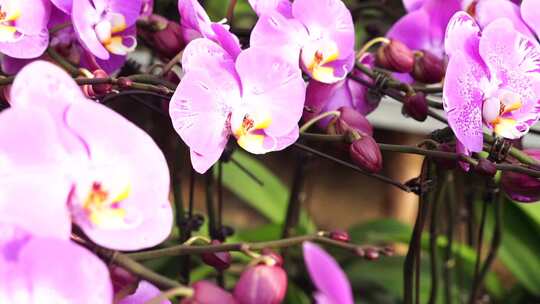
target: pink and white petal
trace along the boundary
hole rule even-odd
[[[0,187],[2,191],[0,194],[0,222],[15,225],[27,231],[33,235],[68,240],[71,233],[71,219],[67,205],[67,201],[72,184],[61,171],[51,163],[49,166],[37,168],[21,168],[9,176],[3,176],[0,172]]]
[[[354,23],[350,12],[341,0],[325,0],[314,2],[310,0],[297,0],[293,2],[292,11],[294,18],[300,21],[305,26],[308,31],[310,39],[330,39],[336,43],[340,52],[340,58],[346,58],[354,51],[355,37]]]
[[[73,25],[81,43],[85,48],[98,58],[105,60],[109,59],[110,55],[107,50],[99,40],[96,34],[94,27],[96,20],[99,20],[100,16],[99,12],[95,9],[90,0],[73,0],[72,19]]]
[[[192,166],[194,170],[201,174],[205,173],[219,160],[223,152],[228,140],[228,137],[223,139],[219,146],[203,155],[192,150],[190,150],[190,157]]]
[[[35,35],[24,35],[19,40],[12,42],[0,42],[0,52],[8,56],[16,58],[25,59],[31,59],[36,58],[42,55],[45,51],[48,45],[49,41],[49,34],[46,29]]]
[[[192,149],[203,155],[211,154],[215,149],[221,149],[222,143],[230,134],[230,129],[227,123],[232,107],[240,102],[240,88],[233,74],[223,70],[214,70],[209,73],[201,70],[193,70],[184,76],[170,102],[169,111],[173,126],[184,142]]]
[[[522,18],[529,27],[538,35],[540,34],[540,13],[538,9],[540,5],[540,0],[524,0],[521,2],[520,13]]]
[[[150,283],[145,280],[140,281],[137,289],[134,294],[132,294],[120,300],[117,304],[140,304],[145,303],[151,300],[161,294],[161,290],[156,287]],[[161,304],[168,304],[172,303],[166,299],[158,303]]]
[[[288,134],[280,136],[275,138],[275,144],[274,151],[280,151],[288,147],[297,141],[299,137],[299,127],[295,126]]]
[[[448,24],[452,17],[456,12],[461,11],[461,0],[427,0],[424,4],[422,8],[430,16],[430,20],[429,35],[433,45],[438,45],[440,50],[443,51],[445,32]],[[434,52],[437,54],[442,57],[442,52]]]
[[[304,260],[310,277],[320,293],[324,294],[323,299],[332,299],[331,303],[350,304],[354,303],[351,286],[345,274],[335,259],[314,243],[304,242],[303,245],[303,250]]]
[[[96,256],[86,249],[72,242],[68,241],[50,238],[32,238],[21,250],[18,257],[18,265],[26,275],[31,285],[31,298],[30,303],[79,303],[83,304],[106,303],[112,303],[113,297],[112,287],[107,266]]]
[[[220,46],[230,54],[233,59],[236,59],[241,51],[241,46],[238,38],[234,34],[230,32],[228,28],[222,24],[218,23],[212,23],[211,28],[215,34],[215,38],[216,42],[218,42]]]
[[[18,31],[26,35],[39,35],[43,31],[47,29],[47,25],[51,11],[51,5],[49,0],[28,0],[24,1],[16,1],[21,13],[19,18],[15,21],[15,25]]]
[[[479,24],[484,28],[494,21],[500,18],[506,18],[511,21],[515,29],[525,35],[534,39],[534,35],[523,21],[520,11],[520,7],[508,0],[491,0],[487,1],[479,1],[476,5],[475,17]]]
[[[286,60],[278,56],[270,50],[261,48],[256,48],[252,47],[242,52],[239,56],[236,62],[236,68],[242,83],[242,105],[244,107],[267,113],[269,114],[272,121],[265,131],[268,135],[278,137],[282,135],[288,134],[293,127],[298,124],[302,114],[304,105],[306,90],[306,85],[302,77],[300,69]]]
[[[471,55],[474,54],[478,54],[478,47],[481,35],[481,31],[479,26],[471,16],[464,12],[457,12],[449,22],[446,30],[444,48],[445,48],[445,52],[449,57],[453,56],[453,53],[457,51]],[[476,58],[479,55],[475,55]]]
[[[482,63],[475,60],[458,49],[450,59],[448,65],[444,84],[443,97],[443,106],[448,118],[449,124],[459,141],[461,141],[466,148],[472,151],[477,152],[482,150],[483,137],[482,130],[482,104],[484,96],[481,87],[481,83],[487,80],[487,73],[482,67]]]
[[[178,8],[180,16],[180,23],[183,28],[188,29],[195,31],[199,33],[204,37],[213,37],[213,32],[210,27],[211,21],[209,17],[204,9],[197,0],[178,0]]]
[[[540,48],[537,43],[530,40],[525,36],[513,29],[511,21],[507,19],[499,19],[489,24],[484,30],[482,38],[480,42],[480,54],[488,67],[493,78],[500,82],[499,87],[520,95],[523,103],[522,108],[511,113],[518,118],[522,117],[526,120],[530,120],[529,114],[534,114],[537,121],[540,110]]]
[[[287,18],[292,18],[292,6],[290,0],[248,0],[249,3],[258,16],[261,16],[271,12],[276,11],[282,15]]]
[[[109,248],[121,250],[135,250],[155,246],[168,237],[172,226],[172,209],[168,200],[169,188],[169,171],[164,155],[149,135],[119,114],[99,104],[90,102],[85,102],[71,106],[66,115],[66,124],[88,145],[90,158],[89,166],[76,173],[77,180],[92,178],[96,172],[104,176],[118,176],[126,181],[114,181],[120,183],[127,183],[130,189],[129,194],[126,198],[119,202],[119,207],[125,210],[124,225],[117,227],[101,227],[78,218],[74,218],[83,230],[92,240],[101,245]]]
[[[190,42],[184,50],[182,57],[182,67],[185,72],[188,73],[193,70],[211,71],[224,69],[229,73],[234,74],[234,58],[227,50],[212,40],[205,38],[199,38]]]
[[[471,155],[471,151],[466,148],[459,140],[456,140],[456,151],[459,155],[460,154],[467,156],[469,156]],[[459,166],[466,172],[468,172],[470,168],[470,164],[466,162],[460,161],[458,161]]]

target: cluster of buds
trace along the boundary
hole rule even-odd
[[[420,82],[430,84],[442,82],[445,72],[445,65],[444,60],[438,57],[432,53],[426,50],[413,51],[400,41],[392,39],[385,43],[377,50],[376,57],[377,65],[388,70],[403,73],[410,73],[415,80]]]
[[[540,179],[523,174],[509,171],[503,171],[501,178],[501,188],[512,200],[525,203],[536,202],[540,200]],[[535,159],[540,161],[540,150],[524,150],[524,152]]]
[[[162,57],[166,59],[171,59],[184,49],[186,45],[182,32],[182,29],[179,23],[167,19],[161,16],[152,14],[144,19],[145,26],[141,26],[140,31],[142,36],[151,47]]]

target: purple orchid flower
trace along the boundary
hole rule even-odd
[[[351,79],[347,78],[333,84],[322,83],[315,80],[311,79],[307,87],[306,98],[306,106],[310,111],[305,111],[303,116],[304,120],[308,120],[322,113],[336,110],[342,107],[350,107],[355,109],[364,116],[370,113],[378,106],[379,101],[373,101],[368,99],[368,88]],[[370,53],[365,53],[359,60],[360,63],[372,68],[375,63],[375,57]],[[353,70],[352,74],[369,82],[372,81],[369,77],[357,70]],[[319,126],[326,128],[331,118],[321,120]]]
[[[396,22],[387,33],[388,38],[399,40],[412,50],[426,50],[431,52],[441,59],[444,59],[444,44],[445,30],[450,19],[454,13],[461,10],[461,1],[457,0],[426,0],[424,1],[406,1],[403,3],[413,10],[411,11]],[[417,5],[422,5],[418,9],[414,9]]]
[[[483,142],[482,128],[483,124],[498,135],[510,139],[520,138],[528,132],[530,126],[538,121],[540,113],[540,50],[537,44],[514,28],[511,20],[504,18],[497,19],[489,24],[482,30],[469,14],[462,12],[457,12],[450,22],[446,34],[445,49],[450,58],[444,85],[443,102],[450,125],[461,145],[461,150],[476,152],[481,151]]]
[[[37,61],[28,65],[17,75],[11,90],[11,108],[0,113],[0,126],[7,131],[0,134],[0,162],[4,163],[0,170],[0,176],[12,176],[39,169],[40,174],[7,179],[15,190],[0,196],[0,206],[10,203],[29,193],[20,190],[29,185],[49,180],[53,174],[61,174],[60,182],[48,184],[49,188],[42,190],[45,194],[35,199],[43,206],[63,202],[71,215],[71,220],[81,228],[90,239],[105,247],[122,250],[135,250],[153,246],[161,242],[169,235],[172,224],[172,210],[168,201],[169,185],[169,174],[165,158],[157,146],[149,136],[117,113],[84,97],[80,89],[67,73],[49,62]],[[19,133],[27,129],[28,133]]]
[[[478,23],[481,28],[485,27],[490,23],[500,18],[506,18],[512,21],[515,29],[523,34],[535,39],[534,34],[529,27],[524,20],[524,17],[534,16],[532,19],[535,20],[536,18],[533,14],[540,2],[537,1],[524,1],[522,7],[525,7],[521,10],[526,14],[523,16],[521,15],[520,6],[513,2],[508,0],[481,0],[477,1],[474,1],[471,5],[475,7],[469,11],[475,12],[472,15]],[[527,6],[534,2],[538,2],[535,3],[531,12],[525,10]]]
[[[345,274],[335,259],[328,254],[316,244],[308,242],[304,242],[303,249],[304,259],[309,275],[317,289],[315,296],[316,303],[323,304],[353,304],[354,302],[351,286]]]
[[[132,0],[128,1],[116,0],[73,0],[73,5],[71,13],[73,24],[83,46],[99,59],[108,60],[112,55],[125,56],[136,48],[135,23],[141,12],[142,0]]]
[[[169,110],[175,130],[190,148],[192,164],[195,170],[202,173],[208,170],[220,157],[230,136],[234,136],[240,146],[251,153],[260,154],[283,149],[293,143],[299,136],[298,125],[302,112],[305,95],[305,85],[299,69],[284,59],[268,50],[254,47],[241,52],[236,59],[222,47],[209,39],[200,38],[191,42],[184,51],[182,65],[186,73],[172,98]]]
[[[180,24],[183,34],[185,43],[188,43],[198,38],[206,38],[215,42],[225,49],[235,59],[241,51],[241,47],[238,39],[234,34],[230,33],[228,25],[223,24],[223,22],[212,22],[204,9],[197,0],[178,0],[178,7],[181,18],[180,19]]]
[[[354,26],[350,12],[341,0],[334,0],[320,1],[315,4],[309,0],[296,0],[292,4],[289,12],[284,8],[269,11],[262,8],[261,2],[279,4],[281,1],[251,1],[252,5],[261,15],[252,32],[250,41],[252,46],[268,48],[272,47],[277,52],[276,46],[282,46],[282,56],[286,56],[295,64],[300,61],[301,68],[314,79],[320,82],[329,83],[334,83],[345,78],[348,72],[352,70],[355,54],[354,50],[355,36]]]
[[[36,58],[43,54],[47,47],[49,40],[49,35],[47,29],[51,6],[48,0],[30,0],[26,1],[14,0],[7,0],[0,3],[0,52],[6,55],[17,58]]]
[[[112,303],[113,298],[112,287],[107,266],[99,259],[87,250],[66,239],[51,238],[35,236],[15,226],[0,222],[0,303]],[[16,204],[25,204],[27,200],[16,201]]]
[[[142,280],[144,281],[140,281],[136,290],[134,293],[120,300],[117,304],[137,304],[146,303],[161,294],[160,290],[149,282]],[[168,300],[164,300],[159,303],[162,304],[169,304],[172,303]]]

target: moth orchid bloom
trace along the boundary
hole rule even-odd
[[[302,112],[305,95],[305,84],[299,69],[289,62],[269,50],[253,47],[241,52],[235,60],[223,47],[208,39],[200,38],[191,42],[184,51],[182,65],[186,73],[171,100],[169,111],[175,129],[182,139],[190,148],[192,165],[197,172],[204,173],[219,159],[230,136],[234,136],[240,146],[251,153],[260,154],[283,149],[293,143],[299,136],[298,125]]]
[[[354,302],[351,286],[345,274],[335,259],[314,243],[304,242],[303,247],[303,251],[304,259],[309,275],[317,290],[314,296],[316,303],[323,304],[353,304]]]
[[[37,236],[15,226],[0,222],[0,303],[80,303],[84,304],[103,303],[112,303],[113,298],[112,287],[107,267],[100,259],[84,248],[72,242],[67,238],[63,239]],[[22,200],[15,203],[17,204],[26,202]]]
[[[307,86],[305,110],[303,115],[304,120],[308,120],[322,113],[330,111],[334,111],[342,107],[349,107],[353,108],[363,115],[371,113],[378,105],[380,99],[368,97],[368,88],[351,79],[347,78],[333,84],[325,84],[312,79]],[[359,60],[360,63],[372,68],[375,63],[375,57],[370,53],[365,53]],[[369,82],[373,81],[369,77],[357,70],[353,70],[352,74]],[[321,120],[319,125],[325,129],[331,118]]]
[[[53,64],[37,60],[23,68],[14,81],[11,91],[11,108],[0,113],[0,125],[5,132],[0,133],[0,161],[4,164],[0,169],[0,176],[14,176],[23,172],[41,170],[41,181],[47,181],[53,173],[62,175],[66,182],[52,182],[39,201],[45,209],[61,200],[68,209],[72,221],[79,226],[91,240],[105,247],[121,250],[134,250],[154,246],[161,242],[169,235],[172,224],[172,210],[168,201],[169,185],[169,174],[165,158],[153,140],[144,132],[115,112],[84,97],[80,89],[69,75]],[[0,194],[0,206],[20,200],[21,190]],[[14,187],[30,186],[37,180],[22,176]],[[57,201],[51,202],[51,195]],[[20,130],[30,130],[24,134]]]
[[[241,47],[238,39],[234,34],[230,33],[228,25],[223,24],[223,22],[212,22],[202,6],[200,4],[198,0],[178,0],[178,8],[180,16],[180,24],[183,34],[185,43],[188,43],[193,40],[199,38],[207,38],[222,46],[230,54],[235,58],[236,58],[241,51]]]
[[[513,28],[511,20],[504,18],[493,21],[482,30],[469,14],[462,12],[457,12],[450,22],[446,34],[445,47],[449,60],[443,93],[443,103],[450,125],[461,145],[461,150],[477,152],[482,150],[483,138],[483,124],[497,135],[510,139],[517,139],[526,134],[531,126],[538,121],[540,109],[540,50],[537,44]]]
[[[327,0],[314,2],[310,0],[297,0],[292,3],[289,15],[284,8],[272,10],[263,9],[257,4],[268,1],[254,0],[250,3],[261,15],[252,32],[250,42],[252,46],[268,48],[275,48],[276,45],[283,46],[283,56],[288,56],[293,63],[300,63],[303,70],[315,80],[325,83],[334,83],[345,78],[347,73],[351,71],[354,63],[354,56],[355,32],[351,14],[341,0]],[[273,1],[277,5],[282,1]]]
[[[116,0],[73,0],[73,5],[71,14],[73,25],[83,46],[96,57],[103,60],[108,60],[112,55],[125,56],[130,52],[135,50],[137,44],[135,30],[135,23],[141,11],[142,4],[142,0],[132,0],[128,1]]]
[[[535,30],[534,26],[529,27],[527,24],[529,20],[525,19],[532,19],[532,25],[538,22],[536,20],[537,16],[535,12],[540,2],[536,0],[530,1],[524,1],[521,7],[513,1],[505,0],[475,0],[468,6],[467,11],[473,16],[480,26],[482,28],[486,27],[491,22],[500,18],[506,18],[512,21],[514,28],[523,34],[528,36],[532,39],[535,39],[533,32],[531,30]],[[527,8],[530,4],[532,7]],[[530,16],[531,18],[526,18]]]
[[[47,47],[49,40],[49,35],[47,29],[51,6],[48,0],[30,0],[26,1],[16,0],[5,0],[0,2],[0,53],[17,58],[36,58],[43,54]]]
[[[412,50],[426,50],[432,53],[442,60],[444,57],[444,44],[445,30],[450,19],[454,13],[461,10],[461,1],[457,0],[427,0],[423,1],[404,1],[404,4],[411,10],[394,24],[387,33],[387,37],[393,39],[398,40],[403,43]],[[418,6],[420,6],[416,9],[412,9]]]

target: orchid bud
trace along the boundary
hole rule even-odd
[[[540,200],[540,179],[523,174],[509,171],[503,171],[501,178],[501,188],[512,200],[525,203],[535,202]],[[525,153],[540,161],[540,150],[524,150]]]
[[[475,170],[477,173],[488,177],[492,177],[496,174],[497,170],[496,166],[490,161],[486,159],[482,158],[479,159],[477,166],[476,164]]]
[[[141,29],[141,33],[150,45],[164,58],[171,59],[184,49],[185,43],[180,25],[176,22],[167,19],[158,15],[151,15],[147,18],[149,26]]]
[[[272,266],[262,264],[248,267],[242,274],[235,287],[233,294],[240,304],[250,304],[254,303],[261,304],[280,304],[284,299],[287,287],[287,275],[282,267],[274,265]]]
[[[374,173],[379,172],[382,168],[382,157],[380,149],[378,145],[372,137],[368,135],[364,135],[355,140],[350,146],[350,156],[354,163],[363,169],[369,172]]]
[[[457,161],[453,159],[442,158],[436,157],[434,160],[436,165],[443,169],[450,170],[454,169],[457,165]],[[451,153],[455,152],[455,149],[450,146],[450,145],[446,143],[441,143],[437,148],[438,151],[445,152],[451,152]]]
[[[444,76],[445,72],[445,68],[443,60],[428,51],[422,51],[415,54],[414,66],[412,74],[413,78],[418,81],[424,83],[430,84],[437,83],[441,82]]]
[[[95,95],[99,96],[100,95],[104,95],[110,93],[112,89],[112,84],[108,83],[104,83],[102,84],[93,84],[91,87]],[[101,69],[96,70],[91,73],[93,74],[95,78],[108,78],[109,76],[105,71]]]
[[[385,44],[378,49],[376,55],[376,59],[377,65],[389,70],[405,73],[409,73],[413,71],[414,61],[414,54],[406,45],[401,42],[397,40],[391,39],[390,42]]]
[[[332,121],[328,128],[328,132],[331,134],[337,134],[342,135],[354,130],[362,134],[373,135],[373,128],[367,119],[358,111],[351,107],[342,107],[337,110],[341,113],[338,117]]]
[[[212,283],[207,281],[199,281],[192,285],[193,290],[193,294],[191,297],[183,299],[180,304],[214,304],[218,303],[223,304],[236,304],[238,303],[230,293],[226,291]]]
[[[283,266],[284,261],[282,256],[278,253],[273,250],[268,248],[264,248],[262,251],[262,254],[267,257],[269,257],[274,260],[275,263],[274,266]]]
[[[330,233],[329,237],[334,240],[347,243],[350,242],[350,236],[347,231],[335,230],[331,232]]]
[[[202,259],[204,263],[215,268],[217,271],[222,271],[230,267],[232,258],[229,252],[223,251],[225,252],[211,252],[202,254]],[[217,240],[212,240],[211,245],[218,245],[222,243],[221,241]]]
[[[374,248],[366,248],[365,251],[365,256],[364,254],[365,259],[370,260],[376,260],[380,257],[380,253],[379,253],[378,249]]]
[[[404,113],[408,115],[414,119],[421,122],[427,120],[428,108],[427,101],[423,92],[417,92],[411,95],[408,95],[405,97],[403,109]]]
[[[126,77],[119,77],[117,81],[117,83],[120,89],[129,89],[133,85],[133,81],[130,79]]]

